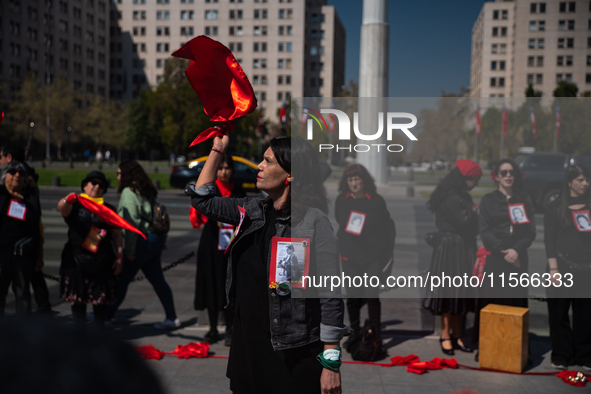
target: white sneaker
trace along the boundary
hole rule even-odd
[[[177,328],[181,326],[181,322],[178,318],[173,321],[169,319],[167,319],[163,322],[159,323],[154,324],[154,328],[159,329],[172,329]]]
[[[551,367],[557,369],[561,370],[565,370],[567,369],[566,366],[560,364],[556,364],[552,362],[551,365]]]

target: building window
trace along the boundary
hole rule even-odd
[[[185,10],[180,12],[180,19],[183,20],[190,20],[194,19],[194,12],[190,10]],[[207,12],[206,10],[206,16],[208,11]],[[211,18],[206,18],[209,19]]]
[[[565,75],[565,80],[568,82],[572,82],[572,74],[568,73],[566,74]]]
[[[261,84],[263,85],[267,85],[268,81],[267,83],[267,78],[264,74],[262,77],[261,75]]]
[[[497,37],[498,35],[498,29],[499,31],[498,27],[493,27],[492,30],[492,35],[493,37]]]
[[[498,46],[498,44],[492,44],[491,47],[491,53],[493,54],[497,54]]]
[[[536,13],[537,11],[537,3],[530,3],[530,13]]]
[[[291,75],[290,77],[289,75],[285,77],[285,81],[286,85],[290,85],[291,83]]]
[[[166,36],[170,36],[170,32],[169,27],[162,27],[158,26],[160,27],[156,27],[156,32],[157,36],[162,36],[162,35]]]
[[[501,19],[505,20],[508,19],[508,10],[502,10],[501,13]]]
[[[312,87],[316,87],[316,78],[310,78],[310,86]]]
[[[537,59],[537,67],[543,67],[544,63],[544,57],[542,56],[538,56]]]
[[[587,66],[591,66],[591,55],[587,55],[587,60],[586,64]]]
[[[284,68],[284,59],[278,59],[277,68]],[[591,56],[589,56],[588,58],[588,62],[591,58]]]
[[[534,62],[535,60],[534,56],[528,56],[528,62],[527,60],[528,67],[532,67],[534,66]]]
[[[537,29],[537,25],[536,21],[530,21],[529,24],[529,30],[532,31],[536,31]]]
[[[180,32],[181,36],[193,36],[194,32],[194,31],[193,27],[189,26],[187,27],[181,27]]]
[[[499,18],[499,10],[493,10],[493,20],[498,20]]]
[[[499,64],[499,69],[501,70],[505,70],[506,68],[506,62],[504,61],[500,61]]]
[[[170,12],[168,11],[157,11],[156,14],[156,19],[159,20],[169,20],[170,18]],[[183,12],[187,12],[186,11],[182,11],[181,14],[181,19],[185,19],[183,17]]]
[[[489,103],[493,105],[496,103],[496,96],[495,94],[491,94],[489,97]]]
[[[563,79],[563,74],[559,73],[560,74],[556,74],[556,83],[558,83],[562,81]]]
[[[312,56],[318,55],[318,47],[316,46],[311,46],[310,49],[310,55],[314,55]]]
[[[506,37],[507,35],[507,27],[502,27],[501,30],[501,35],[502,37]]]
[[[587,73],[586,76],[586,82],[587,84],[591,84],[591,73]]]
[[[496,87],[496,78],[490,78],[490,87]]]
[[[499,87],[504,87],[505,85],[505,79],[504,77],[500,77],[499,80]]]
[[[156,68],[162,68],[163,66],[163,59],[157,59],[156,62]]]
[[[280,85],[284,84],[283,83],[283,76],[279,75],[281,76],[278,76],[277,80],[277,84]]]
[[[534,80],[534,74],[527,74],[527,84],[533,84]]]
[[[216,10],[206,10],[205,13],[205,19],[210,20],[217,20],[218,18],[218,11]]]
[[[538,39],[538,49],[543,49],[545,46],[545,40],[543,38],[539,38],[541,39]]]
[[[277,95],[277,101],[282,101],[283,99],[283,94],[282,92],[278,92]]]
[[[574,46],[574,38],[567,38],[566,41],[566,47],[569,48],[573,48]]]
[[[543,82],[543,74],[536,74],[536,84],[542,84]]]
[[[491,70],[497,70],[497,61],[491,61]]]
[[[169,50],[169,44],[167,43],[157,43],[156,46],[156,51],[159,52],[168,52]]]
[[[566,57],[566,66],[573,66],[573,56],[571,55],[567,56]]]

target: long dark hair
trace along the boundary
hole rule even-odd
[[[121,193],[124,188],[129,187],[132,191],[140,193],[143,196],[149,198],[156,198],[158,193],[152,182],[141,165],[136,160],[125,160],[120,163],[119,168],[121,171],[121,178],[117,192]]]
[[[374,180],[369,173],[365,167],[359,164],[350,164],[344,171],[339,184],[339,193],[347,193],[350,191],[347,180],[349,177],[358,176],[362,179],[364,187],[364,191],[372,196],[376,194],[377,192],[376,186]]]
[[[301,221],[310,207],[319,209],[326,214],[328,213],[328,200],[326,191],[320,177],[320,168],[316,154],[313,148],[305,141],[298,137],[281,137],[270,140],[270,146],[279,165],[294,178],[290,187],[291,189],[287,200],[282,208],[283,210],[291,209],[291,214],[292,220],[296,223]]]
[[[454,191],[459,194],[467,193],[468,189],[466,181],[458,167],[454,167],[437,186],[427,202],[427,206],[430,211],[435,212],[440,207],[441,207],[447,198],[450,192]]]
[[[560,196],[559,204],[557,204],[559,222],[563,222],[566,227],[573,225],[571,218],[570,210],[568,208],[569,204],[568,200],[570,195],[570,189],[569,184],[575,179],[582,175],[589,180],[591,180],[591,172],[586,166],[574,164],[576,165],[570,165],[566,172]],[[583,197],[587,202],[591,201],[591,190],[588,188]]]
[[[500,169],[503,164],[507,163],[511,165],[514,171],[514,182],[512,186],[512,191],[515,196],[519,198],[523,198],[524,194],[524,186],[523,175],[518,166],[513,160],[507,159],[502,159],[497,162],[493,165],[493,169],[490,174],[494,177],[498,176]],[[494,180],[498,187],[498,183]]]

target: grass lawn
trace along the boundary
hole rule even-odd
[[[83,178],[91,171],[87,169],[60,169],[36,168],[36,171],[39,175],[39,180],[38,184],[41,186],[51,186],[53,177],[60,176],[60,186],[79,187]],[[173,189],[169,183],[170,173],[147,173],[151,180],[159,180],[161,189]],[[116,178],[116,170],[107,170],[102,171],[110,181],[110,187],[114,188],[118,188],[118,182]]]

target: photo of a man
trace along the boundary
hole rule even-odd
[[[582,232],[586,232],[591,231],[591,222],[588,211],[585,211],[581,212],[576,212],[574,213],[575,219],[575,223],[578,230],[578,231]]]
[[[513,205],[509,205],[509,212],[512,224],[525,224],[530,222],[525,211],[524,205],[522,204],[517,204]]]

